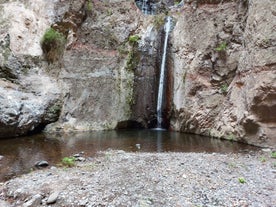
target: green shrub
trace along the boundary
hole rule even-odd
[[[42,49],[46,57],[47,61],[52,63],[53,62],[58,61],[63,54],[65,46],[66,40],[65,36],[61,33],[52,28],[49,28],[45,33],[41,41],[41,43]]]
[[[276,159],[276,151],[274,152],[272,152],[271,157]]]
[[[67,167],[73,167],[75,164],[75,158],[73,157],[64,157],[62,160],[62,164]]]

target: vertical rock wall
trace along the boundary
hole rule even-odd
[[[219,2],[207,1],[193,1],[174,13],[175,18],[179,19],[173,32],[173,48],[171,56],[173,61],[174,75],[174,96],[173,101],[174,107],[171,125],[174,130],[221,137],[231,140],[236,140],[262,146],[276,145],[276,98],[275,82],[276,78],[275,67],[276,34],[274,22],[276,21],[275,10],[275,2],[271,0],[260,1],[256,0]]]
[[[0,137],[7,137],[23,135],[27,133],[43,127],[48,124],[57,120],[59,115],[61,104],[59,87],[56,80],[48,75],[46,71],[47,66],[43,60],[42,53],[40,46],[40,41],[45,31],[54,20],[54,13],[55,1],[48,1],[39,0],[35,1],[1,1],[0,4]]]
[[[48,127],[48,131],[57,130],[69,131],[74,130],[94,130],[113,129],[117,127],[128,127],[131,122],[135,122],[146,127],[148,118],[152,112],[152,105],[155,99],[154,94],[150,93],[155,89],[152,83],[155,77],[155,59],[150,59],[155,52],[153,47],[147,48],[149,45],[155,47],[156,31],[153,29],[147,37],[145,29],[150,27],[153,17],[146,18],[136,6],[134,1],[126,1],[125,0],[104,2],[98,1],[87,1],[84,5],[86,8],[87,16],[85,20],[73,36],[73,40],[65,52],[63,59],[63,66],[59,75],[64,94],[64,103],[63,108],[59,122],[53,125]]]

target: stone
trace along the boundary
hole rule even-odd
[[[42,195],[38,194],[35,194],[37,195],[32,196],[32,198],[23,204],[23,207],[35,207],[40,206],[40,205],[42,201]]]
[[[45,167],[49,166],[49,163],[48,162],[43,160],[44,161],[39,161],[34,165],[37,167]]]
[[[82,157],[78,157],[77,156],[76,161],[82,162],[86,161],[86,158]]]
[[[3,207],[9,207],[12,206],[5,201],[0,199],[0,206]]]
[[[5,157],[1,155],[0,155],[0,161]]]
[[[60,192],[56,191],[56,192],[51,193],[49,197],[46,202],[48,204],[52,204],[56,202],[58,198]]]

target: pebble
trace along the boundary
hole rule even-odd
[[[264,152],[271,152],[271,149],[269,148],[265,148],[261,150]]]
[[[83,162],[87,160],[83,157],[76,157],[76,159],[74,160],[81,162]]]
[[[52,193],[47,200],[46,204],[47,203],[48,204],[52,204],[56,202],[58,198],[60,192],[56,191],[57,192]]]
[[[265,164],[260,161],[260,157],[263,153],[250,156],[246,154],[236,154],[235,156],[226,154],[182,153],[118,153],[121,151],[108,151],[110,157],[108,161],[103,153],[101,157],[95,157],[91,163],[87,161],[81,164],[77,167],[67,169],[57,168],[54,172],[49,169],[41,171],[35,171],[25,176],[13,179],[3,185],[5,192],[12,192],[7,195],[3,194],[3,198],[13,198],[13,206],[22,206],[28,202],[36,194],[44,195],[44,192],[53,192],[42,200],[43,206],[101,206],[160,206],[233,206],[233,202],[237,202],[237,206],[243,206],[250,203],[254,206],[269,206],[275,199],[274,193],[276,184],[275,177],[275,169],[273,164],[275,160],[269,158]],[[244,185],[239,183],[238,178],[243,176],[248,183]],[[39,180],[39,182],[33,182],[33,178]],[[59,189],[63,189],[60,193],[56,192]],[[26,195],[29,199],[24,202]],[[92,165],[95,166],[93,168],[87,167]],[[244,201],[239,201],[240,197]],[[181,165],[178,163],[186,163]]]
[[[30,200],[27,201],[27,202],[23,204],[23,207],[36,207],[40,205],[42,201],[42,196],[39,194],[34,195]]]
[[[46,161],[42,160],[43,161],[39,161],[34,165],[37,167],[46,167],[50,164]]]

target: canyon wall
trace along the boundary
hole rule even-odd
[[[276,21],[276,8],[275,1],[271,0],[260,1],[254,0],[250,1],[192,1],[184,7],[174,12],[174,17],[178,20],[172,35],[171,60],[174,79],[173,112],[171,122],[171,129],[240,141],[261,146],[275,146],[276,142],[276,33],[274,21]]]
[[[137,126],[146,128],[154,125],[156,117],[156,102],[161,54],[164,17],[169,14],[174,18],[175,26],[170,35],[168,54],[168,78],[166,113],[170,120],[170,130],[193,133],[239,141],[261,146],[276,146],[276,94],[275,75],[276,34],[274,22],[276,15],[275,0],[259,0],[186,0],[177,5],[171,0],[162,1],[156,15],[145,15],[137,8],[135,1],[121,0],[104,1],[94,0],[46,1],[38,0],[32,1],[1,1],[0,10],[0,137],[18,136],[41,129],[47,125],[46,132],[100,130]],[[52,27],[66,36],[66,44],[60,55],[49,61],[41,49],[41,40],[46,30]]]
[[[1,1],[0,4],[0,137],[7,137],[23,135],[30,132],[33,132],[58,119],[62,101],[60,98],[60,91],[57,81],[49,76],[46,72],[47,64],[43,61],[42,52],[40,45],[40,40],[44,32],[55,20],[55,1],[48,1],[39,0],[35,1]]]

